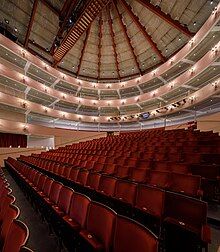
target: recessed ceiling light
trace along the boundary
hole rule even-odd
[[[181,41],[181,37],[180,36],[178,40]]]
[[[213,1],[211,0],[210,3],[211,6],[213,3]]]
[[[197,23],[196,22],[195,20],[193,24],[195,27]]]
[[[15,62],[17,60],[15,57]]]
[[[5,23],[8,24],[9,24],[9,20],[8,19],[4,19]]]
[[[49,50],[49,48],[46,48],[47,53]]]
[[[18,32],[18,30],[15,26],[14,31],[17,32]]]

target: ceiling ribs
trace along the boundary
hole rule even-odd
[[[30,37],[31,30],[33,25],[34,19],[36,12],[38,4],[38,0],[34,0],[34,2],[31,14],[30,19],[28,26],[28,27],[25,39],[24,46],[26,48],[28,47],[29,35]]]
[[[122,20],[122,16],[119,11],[117,5],[116,1],[114,0],[113,1],[115,7],[119,22],[121,26],[126,39],[127,43],[129,46],[130,50],[132,54],[137,67],[140,74],[142,74],[140,66],[138,62],[137,56],[136,55],[134,51],[134,49],[131,43],[131,41],[127,33],[126,27],[123,22]]]
[[[75,23],[69,31],[61,43],[61,44],[57,49],[54,54],[53,57],[55,61],[53,65],[53,66],[57,66],[57,65],[75,44],[81,36],[88,28],[93,21],[103,8],[109,1],[110,0],[90,0],[81,14]]]
[[[35,42],[35,41],[29,39],[28,42],[30,44],[31,44],[40,50],[49,55],[50,55],[49,51],[48,51],[43,47]]]
[[[158,5],[158,7],[157,7],[152,4],[149,0],[135,0],[137,1],[149,10],[165,21],[178,30],[182,33],[189,37],[195,36],[194,35],[194,33],[190,32],[187,27],[184,27],[179,21],[172,19],[171,15],[169,14],[165,14]]]
[[[56,15],[59,16],[59,14],[60,14],[58,10],[57,10],[46,0],[40,0],[42,3],[43,4],[49,9]]]
[[[112,39],[112,43],[114,52],[115,63],[117,71],[117,72],[119,79],[121,78],[120,75],[119,64],[117,56],[117,53],[115,39],[115,35],[113,29],[113,22],[111,16],[110,9],[110,5],[107,9],[108,15],[108,21],[110,30],[110,34]]]
[[[139,28],[143,35],[150,45],[152,49],[157,55],[160,59],[161,61],[165,62],[166,58],[162,55],[161,51],[158,49],[157,44],[153,41],[151,36],[146,32],[146,28],[142,25],[137,17],[133,12],[131,6],[127,4],[125,0],[120,0],[122,4],[128,13],[130,17],[136,25]]]
[[[101,53],[102,43],[101,45],[102,37],[102,27],[103,25],[102,14],[100,14],[99,23],[99,36],[98,51],[98,79],[100,79],[101,65]]]
[[[60,26],[56,36],[51,47],[50,52],[52,55],[54,52],[55,48],[55,44],[57,37],[61,37],[62,36],[65,29],[66,24],[68,21],[77,2],[77,0],[73,0],[73,1],[66,0],[66,2],[64,4],[60,14],[60,19],[63,19],[61,26]]]
[[[89,32],[90,34],[91,24],[89,28],[86,32],[86,36],[85,37],[83,46],[80,57],[79,62],[78,68],[76,74],[78,77],[81,68],[83,56],[84,56],[85,49],[87,45],[88,42]]]

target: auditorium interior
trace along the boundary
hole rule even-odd
[[[0,252],[220,252],[220,0],[6,0],[0,0]]]

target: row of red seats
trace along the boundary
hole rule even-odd
[[[45,214],[48,221],[52,224],[55,229],[59,230],[59,235],[61,235],[63,240],[71,246],[71,249],[76,248],[80,251],[109,251],[116,252],[131,251],[154,252],[158,251],[158,238],[146,228],[140,224],[128,218],[118,215],[111,209],[99,203],[91,201],[88,197],[74,191],[70,188],[23,164],[11,159],[9,159],[6,163],[11,170],[23,183],[26,187],[27,192],[32,190],[32,196],[35,195],[41,210]],[[65,240],[66,234],[69,239]]]
[[[150,170],[132,169],[130,174],[129,171],[129,167],[118,166],[110,164],[98,164],[98,166],[92,166],[88,169],[81,169],[82,166],[75,167],[69,166],[60,165],[57,163],[51,161],[45,160],[36,159],[32,157],[26,157],[22,156],[19,159],[38,167],[51,173],[71,181],[85,186],[90,179],[89,178],[92,173],[94,179],[94,177],[100,178],[101,174],[104,175],[108,175],[114,177],[115,182],[118,178],[129,179],[134,182],[145,183],[149,185],[158,187],[176,192],[185,194],[194,197],[202,197],[201,184],[201,176],[192,175],[170,172],[163,172],[155,170]],[[99,168],[99,170],[96,169]]]
[[[29,236],[29,232],[27,226],[22,222],[18,219],[20,212],[19,208],[16,206],[14,204],[16,200],[14,196],[12,195],[12,191],[9,184],[5,178],[3,170],[0,167],[0,251],[5,252],[32,252],[25,245]]]
[[[121,180],[117,180],[111,177],[95,173],[91,173],[87,179],[87,182],[85,186],[81,185],[85,189],[83,192],[89,191],[95,193],[96,195],[95,199],[103,202],[113,207],[121,213],[125,214],[129,207],[133,208],[132,217],[141,222],[147,226],[153,231],[161,235],[161,230],[163,225],[174,224],[183,229],[187,228],[191,232],[196,235],[198,242],[194,241],[194,245],[202,243],[205,247],[209,241],[210,243],[209,229],[206,224],[207,204],[199,200],[192,199],[182,195],[169,192],[156,188],[145,185],[140,185],[130,182]],[[34,175],[34,170],[28,169],[31,170],[28,176],[32,180],[37,180]],[[10,160],[10,162],[14,162],[22,167],[25,164]],[[120,210],[123,205],[123,211]],[[191,251],[190,249],[185,251]],[[169,247],[170,244],[166,245]]]

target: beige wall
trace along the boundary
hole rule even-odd
[[[73,142],[78,142],[90,140],[97,138],[104,137],[106,136],[106,132],[91,132],[75,131],[75,135],[73,138],[72,136],[70,137],[60,136],[62,137],[55,137],[55,147],[66,146],[64,145],[75,143]]]
[[[19,122],[25,122],[25,114],[23,114],[11,111],[8,111],[0,109],[0,119],[9,120]]]
[[[0,148],[0,166],[4,166],[4,159],[7,159],[9,157],[16,158],[20,156],[21,155],[25,155],[27,156],[32,154],[30,153],[40,153],[46,149],[27,148]]]
[[[215,113],[215,114],[202,117],[197,119],[197,128],[202,131],[208,131],[213,130],[215,132],[219,132],[220,134],[220,111],[219,113]]]

